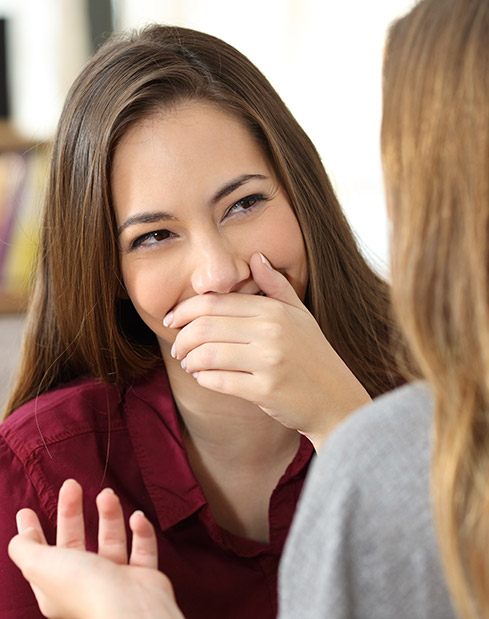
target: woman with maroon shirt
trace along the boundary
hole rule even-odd
[[[187,619],[201,617],[245,619],[275,617],[277,566],[314,446],[352,409],[401,382],[388,344],[391,333],[387,288],[362,259],[314,147],[268,82],[247,59],[219,39],[187,29],[155,26],[130,36],[111,40],[94,56],[74,84],[65,105],[55,140],[43,222],[38,271],[18,381],[7,408],[8,418],[0,427],[0,616],[4,619],[33,619],[41,615],[28,584],[7,557],[6,546],[15,531],[14,513],[23,506],[36,510],[49,542],[71,545],[64,528],[56,530],[57,494],[65,478],[74,478],[85,488],[86,547],[97,548],[97,514],[92,501],[105,485],[116,491],[125,517],[140,509],[156,528],[159,567],[174,584],[176,598]],[[297,415],[296,432],[279,423]]]

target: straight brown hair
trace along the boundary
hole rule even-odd
[[[485,0],[424,0],[390,29],[384,65],[384,106],[382,137],[386,192],[392,219],[392,278],[395,309],[421,374],[428,379],[433,391],[435,404],[435,441],[432,465],[432,490],[437,528],[447,579],[457,608],[465,619],[489,617],[489,2]]]
[[[110,185],[111,162],[119,140],[131,125],[162,109],[186,100],[210,101],[230,112],[243,121],[271,161],[278,178],[287,193],[299,223],[305,241],[310,276],[306,302],[331,344],[373,397],[402,382],[390,346],[395,327],[391,326],[388,286],[369,268],[359,251],[314,146],[264,76],[237,50],[213,36],[185,28],[154,25],[140,31],[112,38],[94,56],[75,81],[64,106],[55,140],[45,207],[35,288],[30,306],[22,362],[16,384],[6,410],[7,415],[23,403],[45,391],[85,374],[104,381],[125,384],[162,361],[154,334],[150,332],[123,294]]]

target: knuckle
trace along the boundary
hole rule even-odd
[[[281,302],[275,302],[272,306],[273,316],[274,316],[276,320],[284,320],[288,315],[288,306]]]
[[[208,345],[202,345],[198,355],[200,364],[206,367],[211,367],[215,360],[215,352],[212,346]]]
[[[199,339],[204,339],[208,333],[210,328],[210,319],[206,316],[201,316],[195,320],[194,328],[195,330],[195,336]]]
[[[151,558],[157,555],[155,551],[152,547],[148,547],[147,545],[141,544],[142,545],[137,545],[133,550],[139,557],[146,558]]]
[[[266,362],[268,367],[276,367],[281,365],[284,361],[284,357],[282,351],[276,349],[272,349],[267,351],[266,356]]]
[[[84,545],[81,539],[77,537],[72,537],[65,540],[64,539],[63,546],[64,548],[73,549],[77,549],[84,548]]]
[[[219,300],[219,296],[212,294],[202,295],[202,311],[207,314],[211,314],[218,306]]]
[[[275,381],[272,376],[266,376],[261,379],[260,393],[263,398],[267,398],[271,396],[275,392],[277,387]]]
[[[215,373],[212,378],[212,382],[213,388],[217,391],[222,392],[226,392],[228,385],[228,381],[226,377],[223,373]]]
[[[105,545],[117,549],[126,547],[125,543],[117,534],[113,533],[107,533],[102,537],[101,542]]]
[[[168,594],[172,596],[173,596],[173,588],[172,584],[170,580],[166,575],[161,572],[157,572],[157,573],[156,577],[159,579],[161,588]]]
[[[271,340],[281,340],[284,335],[284,330],[283,326],[280,322],[274,321],[267,321],[263,326],[266,337]]]

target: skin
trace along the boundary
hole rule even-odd
[[[193,447],[201,459],[232,444],[232,453],[222,449],[221,465],[227,467],[234,461],[263,462],[263,468],[270,469],[271,460],[286,463],[297,448],[297,436],[285,429],[292,428],[307,435],[317,448],[338,421],[371,398],[332,348],[302,302],[307,285],[307,262],[302,235],[288,198],[258,144],[239,120],[207,102],[191,101],[134,125],[124,136],[115,153],[112,177],[112,189],[117,221],[120,230],[121,268],[126,290],[141,317],[155,333],[159,342],[174,395]]]
[[[176,335],[175,330],[163,327],[162,318],[176,305],[197,295],[237,293],[250,295],[259,292],[248,264],[254,252],[263,251],[278,270],[285,274],[300,297],[304,296],[308,276],[305,252],[301,231],[286,196],[261,150],[242,125],[232,117],[215,107],[201,102],[190,102],[136,124],[125,134],[116,150],[112,175],[113,196],[120,236],[122,274],[127,291],[141,317],[157,335],[162,351],[168,350]],[[147,223],[136,223],[141,214],[160,220]]]
[[[183,424],[185,445],[191,465],[203,488],[217,522],[232,532],[266,542],[268,535],[268,505],[272,491],[298,448],[298,431],[306,435],[318,450],[331,429],[353,410],[371,398],[329,344],[302,301],[307,284],[307,264],[302,235],[288,200],[256,142],[236,119],[208,104],[192,102],[131,127],[116,150],[111,183],[120,235],[121,267],[126,290],[140,316],[157,336]],[[57,547],[48,547],[36,515],[31,509],[18,512],[19,534],[10,542],[9,553],[31,585],[46,617],[70,619],[119,618],[182,619],[168,579],[157,570],[156,538],[152,526],[140,512],[131,515],[132,547],[128,565],[125,530],[118,498],[107,488],[96,498],[100,522],[99,555],[85,552],[81,489],[75,481],[67,481],[60,492]],[[244,182],[216,201],[212,196],[238,178]]]
[[[22,571],[32,588],[42,613],[50,619],[161,619],[184,619],[175,601],[172,587],[169,581],[157,568],[157,547],[154,529],[142,512],[135,512],[129,520],[132,536],[131,552],[128,560],[125,528],[119,499],[111,489],[104,489],[97,497],[99,520],[98,554],[86,552],[81,487],[73,480],[67,480],[61,488],[58,503],[58,525],[56,546],[48,546],[36,513],[29,509],[21,509],[17,515],[18,534],[9,543],[9,555]]]

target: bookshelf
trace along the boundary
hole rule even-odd
[[[26,309],[27,305],[27,295],[15,294],[0,291],[0,315],[4,315],[13,314],[23,313]]]
[[[21,313],[27,308],[28,284],[30,278],[37,242],[41,202],[47,170],[48,149],[46,144],[32,141],[19,136],[8,122],[0,120],[0,315]]]

